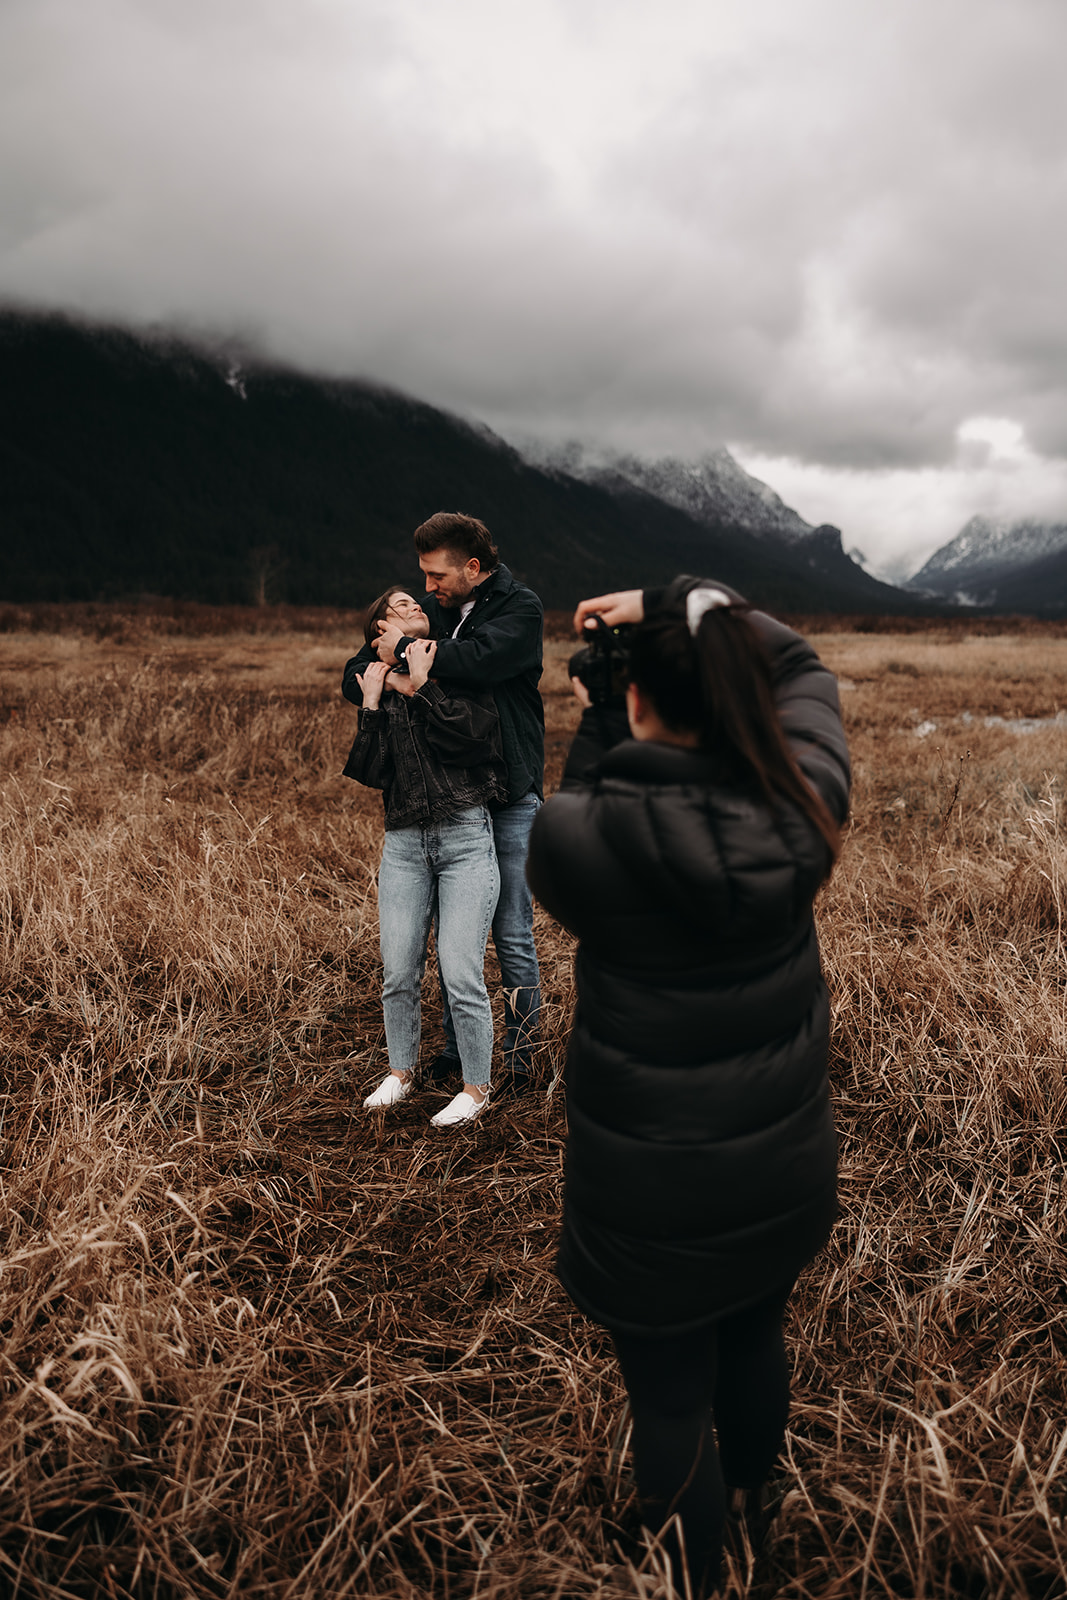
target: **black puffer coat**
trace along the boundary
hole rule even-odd
[[[635,1333],[675,1333],[701,1326],[787,1285],[824,1242],[836,1213],[836,1143],[827,1083],[828,999],[821,973],[811,902],[830,865],[828,846],[804,813],[787,802],[774,815],[759,796],[727,778],[713,754],[627,740],[608,753],[591,783],[553,797],[539,813],[531,839],[528,875],[535,894],[554,916],[579,936],[576,1007],[567,1068],[569,1135],[559,1277],[577,1304],[601,1323]],[[759,612],[750,614],[772,657],[776,704],[799,764],[838,820],[847,814],[849,768],[834,678],[802,638]],[[697,580],[672,585],[669,604]]]

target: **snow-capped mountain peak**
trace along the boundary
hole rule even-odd
[[[943,589],[947,580],[954,584],[1021,566],[1067,548],[1067,522],[1045,523],[1032,518],[1014,519],[976,515],[968,521],[954,539],[936,551],[910,581],[914,586]]]
[[[728,523],[761,536],[769,535],[790,541],[807,538],[813,528],[780,498],[774,490],[745,471],[725,447],[708,450],[692,461],[670,456],[647,462],[632,455],[609,455],[577,465],[577,473],[594,481],[609,478],[624,480],[683,511],[698,522]],[[572,461],[568,470],[575,472],[577,464]]]

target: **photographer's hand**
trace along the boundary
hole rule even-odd
[[[589,690],[579,677],[571,676],[570,681],[574,695],[583,709],[591,709],[593,702]]]
[[[383,688],[389,669],[384,663],[370,663],[364,673],[355,675],[363,694],[363,708],[367,710],[378,709]]]
[[[584,633],[587,620],[598,614],[609,628],[625,623],[638,623],[644,619],[643,590],[635,589],[616,592],[585,600],[579,603],[574,616],[574,630],[580,634]]]

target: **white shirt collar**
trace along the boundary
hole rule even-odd
[[[472,596],[471,598],[464,602],[460,609],[460,617],[458,622],[452,633],[452,637],[455,638],[463,624],[473,609],[476,602],[476,596]]]

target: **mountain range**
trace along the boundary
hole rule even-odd
[[[690,462],[673,456],[647,462],[631,454],[587,452],[576,443],[547,451],[532,445],[533,458],[617,494],[623,484],[638,488],[689,514],[695,521],[712,524],[720,520],[745,529],[761,538],[770,536],[789,542],[808,537],[815,530],[768,486],[745,471],[725,447],[709,450]]]
[[[764,606],[807,612],[895,612],[922,608],[919,597],[875,580],[845,554],[836,528],[810,526],[720,449],[692,463],[618,457],[590,468],[531,461],[489,431],[404,395],[371,384],[322,378],[171,336],[147,336],[58,317],[6,312],[0,316],[0,597],[12,601],[100,599],[153,595],[209,601],[363,605],[390,581],[416,576],[410,539],[413,528],[437,509],[460,509],[481,516],[497,537],[505,561],[555,607],[569,607],[584,593],[664,581],[680,570],[718,576]]]
[[[1032,518],[1016,519],[973,516],[955,538],[937,550],[910,580],[910,586],[925,595],[998,610],[1061,614],[1067,607],[1067,522],[1046,523]]]

